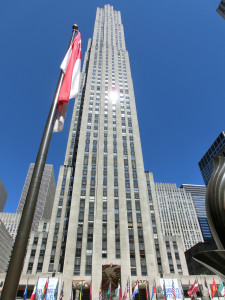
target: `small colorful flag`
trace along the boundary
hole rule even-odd
[[[107,294],[108,300],[111,300],[111,281],[110,281]]]
[[[166,290],[165,281],[164,279],[163,281],[163,286],[164,296],[164,300],[167,300]]]
[[[180,281],[182,294],[183,298],[183,300],[185,300],[184,292],[183,288],[182,281]]]
[[[149,300],[149,296],[148,287],[148,281],[146,279],[146,300]]]
[[[71,293],[70,300],[73,300],[73,286],[71,289]]]
[[[123,300],[126,300],[128,295],[129,289],[129,282],[127,279],[127,282],[124,293],[123,298]]]
[[[121,300],[121,289],[120,284],[118,281],[117,295],[118,299]]]
[[[192,284],[191,286],[189,281],[189,286],[188,295],[192,298],[194,294],[198,292],[199,290],[198,284],[197,280],[195,280],[193,286]]]
[[[189,279],[189,291],[191,287],[190,281]],[[193,299],[192,295],[189,295],[190,298],[191,296],[191,300]]]
[[[90,287],[89,296],[89,300],[93,299],[92,298],[91,288],[91,284],[90,282]]]
[[[28,280],[27,282],[23,296],[23,300],[26,300],[27,298],[28,284]]]
[[[102,300],[102,291],[100,286],[99,293],[99,300]]]
[[[155,281],[154,279],[152,289],[152,293],[151,300],[155,297],[154,296],[156,293]]]
[[[79,300],[82,300],[83,294],[82,288],[82,284],[81,283],[80,287]]]
[[[58,281],[54,292],[54,300],[57,300],[58,290]]]
[[[60,294],[60,300],[63,300],[64,294],[63,290],[64,282],[63,282]]]
[[[172,291],[173,299],[176,300],[176,293],[173,279],[172,282]]]
[[[79,32],[72,42],[60,67],[65,74],[59,94],[58,98],[57,109],[58,107],[58,112],[53,131],[56,132],[61,132],[63,128],[69,99],[76,97],[78,95],[80,79],[81,57],[81,36]]]
[[[135,296],[138,292],[139,294],[138,283],[139,282],[136,282],[134,290],[132,294],[132,299],[135,300]]]
[[[48,285],[49,278],[48,280],[47,278],[44,288],[42,292],[41,299],[42,300],[46,300]]]
[[[211,294],[209,290],[209,287],[207,283],[206,278],[204,278],[204,283],[205,287],[207,290],[209,298],[211,299]]]
[[[213,281],[211,289],[211,297],[213,298],[217,290],[217,286],[214,279],[213,280]]]
[[[37,282],[32,293],[30,300],[35,300],[36,298],[36,292],[38,284],[38,280]]]
[[[223,295],[224,297],[224,286],[222,281],[221,279],[220,284],[218,288],[218,290],[222,297]]]

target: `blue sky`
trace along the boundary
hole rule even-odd
[[[198,166],[198,162],[210,145],[224,128],[225,92],[225,21],[215,12],[220,1],[204,0],[147,0],[133,1],[129,0],[95,1],[91,0],[81,1],[63,0],[24,0],[15,2],[3,1],[0,5],[0,31],[1,45],[0,49],[1,121],[0,176],[8,192],[8,198],[5,211],[15,213],[30,163],[35,161],[43,131],[59,75],[59,66],[65,54],[70,37],[72,23],[78,23],[82,36],[82,57],[86,49],[88,38],[92,37],[97,6],[102,7],[108,3],[121,12],[125,32],[126,46],[129,54],[138,115],[145,169],[153,172],[155,181],[176,183],[179,187],[182,183],[204,184]],[[72,110],[74,101],[72,100],[69,105],[64,132],[53,135],[47,161],[54,165],[56,181],[58,176],[59,166],[63,164]]]

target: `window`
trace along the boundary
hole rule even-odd
[[[29,263],[28,266],[27,273],[30,274],[32,272],[33,264],[34,263]]]
[[[34,237],[33,244],[33,245],[37,245],[38,243],[38,237]]]
[[[37,266],[37,272],[42,272],[43,262],[39,262]]]
[[[31,257],[34,257],[36,252],[36,249],[32,249],[31,252]]]

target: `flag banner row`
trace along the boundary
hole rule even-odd
[[[114,295],[112,298],[111,281],[109,285],[107,292],[107,299],[110,300],[115,297],[120,300],[127,300],[125,299],[135,300],[135,295],[139,293],[139,286],[145,284],[146,294],[146,300],[154,300],[155,296],[157,293],[156,288],[156,284],[155,279],[152,284],[152,288],[151,299],[149,293],[149,282],[146,280],[137,281],[133,289],[131,296],[128,295],[130,288],[129,280],[127,280],[126,286],[124,292],[123,299],[121,289],[120,282],[118,282],[118,287],[113,294]],[[59,282],[58,278],[39,278],[30,299],[35,300],[57,300],[58,286]],[[164,300],[170,299],[177,300],[181,299],[180,295],[178,279],[160,278],[160,294],[164,294]],[[202,293],[207,292],[207,296],[211,299],[214,297],[217,290],[223,298],[225,294],[224,286],[222,280],[220,280],[220,284],[217,289],[217,285],[214,279],[213,280],[211,287],[208,285],[206,279],[204,279],[204,283]],[[189,280],[189,288],[187,292],[190,298],[193,299],[195,294],[200,291],[198,281],[196,278],[192,285]],[[27,282],[23,296],[23,300],[27,300],[28,282]],[[79,300],[82,300],[83,296],[82,286],[80,286],[79,295]],[[63,300],[64,293],[63,292],[63,283],[61,289],[59,300]],[[183,285],[180,280],[182,296],[183,300],[185,299]],[[102,300],[102,290],[100,285],[99,294],[99,300]],[[91,290],[91,286],[90,284],[89,300],[91,300],[92,296]],[[71,288],[71,293],[70,300],[73,300],[73,288]]]
[[[36,300],[43,300],[41,299],[50,300],[54,300],[58,298],[54,297],[57,295],[58,285],[58,278],[39,278],[37,286],[36,295]],[[45,298],[43,298],[44,293],[46,294]],[[46,288],[46,293],[45,291]]]

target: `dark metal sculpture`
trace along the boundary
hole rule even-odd
[[[200,263],[221,277],[225,280],[225,157],[218,156],[213,159],[213,165],[214,169],[207,188],[206,199],[206,209],[208,221],[212,234],[219,250],[202,252],[194,256],[193,258]]]

